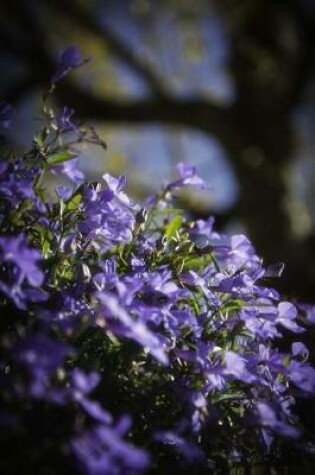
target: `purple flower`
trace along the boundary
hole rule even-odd
[[[72,109],[66,106],[64,106],[61,114],[57,119],[57,126],[59,131],[62,132],[67,132],[71,131],[78,132],[78,130],[75,124],[71,121],[71,117],[72,117],[75,111]]]
[[[154,435],[155,440],[164,444],[172,447],[176,449],[186,460],[190,462],[199,461],[204,459],[204,454],[198,445],[192,442],[187,440],[183,437],[173,431],[156,431]]]
[[[145,451],[137,448],[123,439],[124,433],[128,426],[123,419],[116,426],[112,427],[102,425],[83,433],[71,441],[71,447],[80,465],[84,467],[86,475],[123,475],[127,473],[141,473],[148,468],[149,462],[149,456]]]
[[[80,231],[90,240],[93,247],[105,251],[119,243],[123,243],[130,242],[132,238],[132,231],[135,225],[135,213],[139,207],[134,205],[132,202],[122,190],[125,184],[125,177],[120,177],[117,179],[106,173],[103,177],[107,184],[108,189],[103,190],[99,184],[95,186],[84,186],[83,194],[84,212],[84,219],[79,224]]]
[[[80,400],[78,401],[80,405],[90,417],[99,423],[105,424],[109,424],[112,422],[112,418],[110,414],[102,408],[100,404],[96,401],[92,401],[87,398],[80,398]]]
[[[262,425],[267,428],[282,436],[297,439],[300,435],[300,431],[295,427],[279,418],[278,414],[276,412],[272,407],[272,406],[264,402],[258,402],[257,405],[258,414]]]
[[[291,355],[273,349],[273,338],[281,336],[280,326],[300,333],[296,308],[288,302],[279,302],[277,291],[257,284],[263,276],[278,275],[282,267],[265,270],[251,243],[244,235],[229,236],[213,231],[213,218],[192,224],[184,216],[174,239],[166,239],[166,228],[174,210],[160,209],[156,202],[147,214],[131,201],[125,192],[126,178],[104,174],[105,185],[82,183],[83,177],[74,160],[53,166],[81,186],[56,189],[57,198],[44,201],[35,185],[40,170],[33,168],[27,154],[24,158],[0,166],[0,213],[4,230],[0,240],[0,289],[5,298],[0,299],[4,318],[12,318],[13,332],[3,325],[1,336],[0,384],[4,384],[7,392],[5,405],[22,407],[21,398],[26,398],[29,414],[43,404],[53,416],[53,410],[68,413],[61,430],[67,438],[66,445],[77,459],[79,470],[95,475],[108,474],[140,473],[150,466],[147,454],[126,441],[153,434],[154,439],[175,448],[181,457],[196,462],[202,455],[199,445],[207,447],[209,459],[220,449],[224,457],[240,462],[247,452],[239,443],[249,430],[255,447],[263,437],[268,447],[276,436],[296,439],[300,433],[294,426],[294,395],[308,397],[315,395],[315,370],[308,362],[308,350],[302,342],[293,342]],[[119,411],[119,404],[128,408],[130,393],[134,399],[133,408],[147,397],[152,399],[152,408],[144,408],[134,430],[130,430],[130,418],[123,417],[115,424],[104,403]],[[163,191],[176,190],[187,185],[204,187],[204,182],[189,165],[178,164],[180,178]],[[58,80],[81,63],[81,57],[76,49],[69,49],[61,58]],[[57,122],[60,132],[76,130],[72,120],[73,111],[65,106]],[[154,424],[167,419],[168,412],[174,416],[170,429],[157,432]],[[36,244],[46,259],[41,271],[41,252],[30,246]],[[202,429],[211,430],[219,437],[209,438]],[[101,368],[99,372],[85,372],[82,368]],[[231,439],[219,439],[231,430]],[[66,341],[72,341],[77,353],[67,345]],[[117,388],[118,401],[110,400]],[[23,232],[19,235],[14,222]],[[103,384],[96,390],[100,379]]]
[[[199,286],[203,293],[207,298],[214,306],[218,306],[220,305],[220,301],[213,291],[209,289],[209,285],[206,278],[203,278],[203,276],[199,274],[194,271],[189,271],[189,272],[181,274],[180,278],[182,283],[192,286]],[[219,289],[214,289],[217,290]]]
[[[73,193],[73,190],[66,186],[60,185],[58,186],[57,186],[55,190],[56,194],[60,200],[64,201],[64,202],[69,200]]]
[[[101,264],[103,269],[104,269],[104,272],[99,272],[93,275],[93,282],[95,286],[98,291],[103,291],[107,285],[110,288],[116,284],[117,284],[119,279],[117,273],[116,264],[115,260],[106,260],[105,262]]]
[[[287,370],[289,379],[301,390],[314,396],[315,396],[315,370],[309,363],[292,360],[289,364]]]
[[[315,324],[315,306],[310,304],[305,304],[299,303],[297,306],[300,311],[302,311],[303,314],[305,319],[308,324]]]
[[[29,247],[24,237],[21,235],[17,237],[0,237],[0,258],[3,263],[12,264],[19,270],[17,277],[17,282],[20,284],[26,279],[31,286],[40,286],[43,282],[44,278],[44,274],[38,267],[38,263],[41,259],[40,253],[35,249]]]
[[[12,106],[3,101],[1,102],[0,103],[0,127],[7,129],[9,128],[12,122],[13,117],[14,113],[14,110]]]
[[[126,185],[126,177],[124,176],[119,176],[118,178],[114,177],[107,173],[105,173],[102,177],[103,179],[106,183],[109,189],[113,194],[119,201],[122,204],[128,207],[132,207],[133,205],[131,201],[127,195],[122,191],[123,189]]]
[[[100,380],[100,376],[98,373],[94,372],[88,374],[76,367],[71,373],[70,377],[71,381],[71,385],[67,389],[67,399],[76,401],[87,414],[93,419],[99,423],[106,424],[112,424],[112,418],[110,414],[102,408],[98,402],[88,399],[87,395],[94,390],[94,389],[98,384]]]
[[[236,353],[231,351],[226,351],[224,356],[225,366],[223,374],[233,377],[241,381],[248,383],[252,383],[256,380],[255,376],[250,373],[246,368],[246,361],[244,357],[242,357]]]
[[[176,167],[178,173],[180,177],[180,179],[170,183],[166,189],[170,191],[180,189],[186,186],[191,186],[196,187],[202,189],[210,189],[209,185],[200,177],[196,173],[196,168],[186,163],[179,162]]]
[[[276,319],[276,322],[280,324],[286,328],[296,333],[300,333],[305,331],[305,329],[299,326],[295,321],[297,315],[297,311],[296,307],[292,304],[288,302],[281,302],[278,306],[278,315]]]
[[[286,369],[283,362],[284,357],[283,354],[279,354],[277,350],[265,345],[261,343],[258,346],[258,352],[248,356],[247,359],[250,366],[252,370],[258,370],[258,373],[265,373],[267,368],[271,371],[275,372],[277,374],[286,374]]]
[[[284,263],[277,263],[267,266],[267,267],[264,271],[264,277],[267,278],[277,278],[281,277],[285,267]]]
[[[246,236],[242,235],[234,235],[230,237],[224,235],[218,239],[214,239],[212,244],[215,248],[215,257],[227,267],[235,271],[245,266],[250,269],[252,266],[256,267],[259,261],[256,255],[252,245]]]
[[[247,329],[255,336],[262,340],[270,339],[274,339],[276,337],[281,337],[281,333],[279,333],[276,326],[277,308],[273,305],[271,301],[266,299],[256,299],[258,300],[251,305],[245,305],[241,308],[240,313],[240,317],[244,322]]]
[[[83,58],[79,50],[76,46],[68,46],[65,50],[61,52],[60,57],[58,63],[58,67],[56,71],[51,78],[51,81],[53,84],[59,81],[71,71],[79,67],[89,61],[89,58]]]
[[[291,352],[294,357],[299,356],[301,356],[307,359],[309,355],[309,351],[305,345],[301,342],[293,342],[291,346]]]
[[[25,340],[18,343],[13,349],[13,354],[16,359],[27,368],[30,377],[30,381],[26,388],[26,392],[36,398],[43,399],[58,403],[63,402],[63,392],[54,389],[52,379],[56,375],[56,370],[64,365],[65,358],[73,349],[64,343],[50,338],[41,333],[27,337]]]
[[[78,167],[78,159],[74,157],[72,159],[64,162],[60,164],[54,165],[50,168],[54,174],[63,175],[67,176],[71,181],[77,185],[81,184],[83,181],[85,177],[84,178],[84,174]]]
[[[69,354],[71,350],[71,348],[60,341],[54,340],[42,334],[38,334],[29,337],[26,339],[18,343],[14,350],[14,353],[18,360],[34,371],[40,370],[44,370],[49,372],[63,365],[65,356]]]
[[[34,181],[37,177],[40,171],[39,168],[34,167],[32,168],[27,167],[22,159],[18,158],[13,162],[1,166],[0,181],[0,191],[1,201],[5,202],[6,210],[14,208],[20,204],[23,199],[31,199],[35,205],[36,200],[33,187]]]
[[[99,292],[98,296],[102,305],[105,320],[109,328],[112,332],[118,336],[122,336],[133,339],[147,350],[159,361],[164,364],[168,364],[168,358],[162,345],[161,341],[157,335],[150,331],[148,327],[140,320],[134,320],[128,312],[114,295]]]
[[[99,374],[94,372],[89,374],[87,374],[78,368],[76,368],[72,371],[71,376],[73,387],[75,387],[79,392],[83,394],[87,394],[91,392],[98,384],[100,380],[100,376]]]

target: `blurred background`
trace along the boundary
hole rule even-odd
[[[94,148],[84,150],[80,158],[81,165],[90,179],[99,178],[104,171],[127,174],[130,193],[141,199],[171,178],[176,161],[186,161],[197,166],[198,171],[214,188],[206,192],[190,192],[180,198],[194,219],[215,215],[218,229],[247,233],[267,265],[283,261],[286,265],[282,279],[273,284],[287,296],[315,304],[315,0],[23,0],[3,0],[0,4],[0,98],[17,106],[14,126],[8,138],[18,151],[30,145],[38,124],[36,117],[42,91],[56,67],[60,50],[72,44],[79,47],[83,56],[92,57],[91,62],[62,80],[56,90],[56,102],[75,108],[75,118],[94,123],[108,147],[107,151]]]

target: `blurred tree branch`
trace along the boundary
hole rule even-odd
[[[68,21],[73,22],[102,39],[105,45],[109,47],[113,54],[129,66],[145,80],[152,90],[155,95],[162,98],[167,97],[168,94],[163,81],[158,72],[153,70],[149,65],[120,38],[106,26],[100,25],[96,18],[92,16],[88,9],[80,7],[78,4],[70,0],[45,0],[48,5],[66,16]]]

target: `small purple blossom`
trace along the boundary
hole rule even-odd
[[[102,176],[102,177],[104,181],[105,181],[107,185],[109,190],[112,192],[116,199],[118,199],[120,203],[128,207],[132,207],[133,205],[130,199],[122,190],[125,188],[126,184],[126,177],[124,176],[120,176],[116,178],[107,173]]]
[[[57,127],[60,132],[70,132],[68,131],[78,132],[77,126],[72,122],[71,118],[75,112],[74,109],[73,109],[66,106],[62,108],[62,112],[57,118]]]
[[[76,456],[80,465],[84,467],[86,475],[98,475],[102,474],[107,475],[123,475],[126,473],[142,473],[149,466],[149,458],[145,451],[137,448],[123,439],[124,430],[119,421],[116,426],[108,427],[104,426],[99,426],[94,429],[87,431],[71,441],[71,448]]]
[[[299,303],[298,306],[298,308],[302,313],[307,323],[312,325],[315,324],[315,306],[310,304]]]
[[[307,362],[303,362],[292,360],[289,364],[287,370],[289,378],[294,384],[297,387],[305,393],[315,396],[315,369]]]
[[[300,431],[295,427],[284,421],[280,419],[275,410],[268,404],[260,401],[257,405],[258,414],[262,425],[267,428],[282,436],[290,438],[298,438],[300,435]]]
[[[306,331],[295,322],[297,315],[297,310],[294,305],[288,302],[281,302],[278,306],[278,315],[276,321],[276,322],[280,324],[286,328],[296,333],[300,333]]]
[[[188,441],[183,437],[176,433],[172,431],[157,431],[154,436],[155,440],[166,445],[174,447],[187,461],[191,462],[201,460],[205,457],[202,451],[198,446],[198,445],[192,442]]]
[[[225,366],[223,373],[227,375],[248,383],[253,383],[257,379],[246,369],[246,361],[244,357],[242,357],[236,353],[231,351],[227,351],[224,356]]]
[[[209,185],[200,177],[197,175],[195,167],[190,165],[183,162],[179,162],[176,167],[178,173],[180,177],[179,179],[170,183],[167,188],[170,191],[177,190],[187,186],[191,186],[196,187],[202,189],[208,189]]]
[[[41,259],[40,253],[35,249],[29,247],[23,235],[16,237],[0,237],[0,258],[3,263],[8,264],[13,264],[18,271],[16,278],[18,283],[21,284],[26,279],[29,284],[33,286],[39,286],[43,283],[44,277],[43,272],[38,268],[38,263]]]
[[[52,168],[52,173],[60,175],[63,175],[67,177],[74,183],[77,185],[81,184],[84,180],[84,173],[79,169],[78,164],[78,158],[74,157],[72,159],[64,162],[60,164],[54,165]]]
[[[158,336],[152,333],[141,320],[134,321],[131,316],[113,295],[99,293],[98,296],[102,304],[104,313],[105,321],[107,318],[109,327],[116,335],[132,338],[150,352],[159,361],[164,364],[168,364],[168,358]]]
[[[51,78],[51,82],[54,84],[58,82],[70,72],[73,70],[78,68],[89,61],[89,58],[83,58],[79,50],[76,46],[70,46],[61,52],[58,63],[58,67],[57,69]]]
[[[26,393],[37,399],[43,399],[55,402],[59,402],[61,396],[53,389],[53,377],[55,376],[57,369],[63,366],[66,357],[72,351],[71,347],[59,341],[51,339],[42,334],[38,334],[29,337],[17,344],[13,350],[16,358],[27,370],[30,377],[30,380],[24,391]]]

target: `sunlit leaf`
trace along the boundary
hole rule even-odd
[[[77,156],[76,155],[76,154],[72,152],[66,150],[57,153],[48,158],[47,163],[50,165],[54,165],[62,163],[72,159]]]
[[[176,235],[176,233],[180,228],[182,224],[183,220],[183,217],[178,215],[176,215],[167,225],[165,229],[165,235],[169,240]]]

